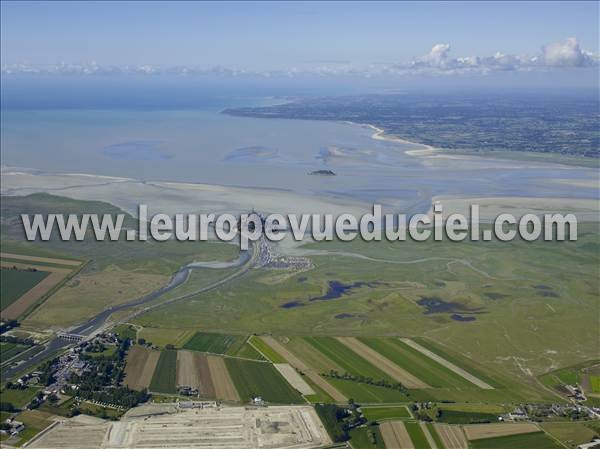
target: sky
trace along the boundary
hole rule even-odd
[[[37,70],[64,71],[100,71],[108,67],[151,72],[171,67],[187,70],[208,70],[225,74],[242,72],[271,73],[289,73],[316,72],[329,75],[377,76],[383,73],[403,76],[434,72],[459,76],[506,71],[563,71],[578,67],[565,76],[575,83],[585,70],[585,82],[595,82],[598,63],[599,43],[599,2],[589,2],[305,2],[3,2],[1,6],[1,61],[3,73]]]

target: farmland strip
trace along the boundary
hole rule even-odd
[[[402,421],[387,421],[381,424],[380,428],[386,449],[415,449],[408,433]]]
[[[215,356],[207,356],[208,364],[212,380],[214,385],[215,393],[217,399],[240,402],[240,398],[227,369],[223,358]]]
[[[363,343],[354,337],[338,337],[336,339],[351,349],[357,354],[375,366],[380,368],[393,378],[408,388],[418,389],[429,388],[427,384],[397,365],[393,362]]]
[[[286,380],[290,385],[304,395],[311,395],[315,394],[314,390],[310,387],[292,366],[286,363],[279,363],[273,365],[277,370]]]
[[[136,390],[140,390],[145,388],[139,384],[144,371],[144,367],[150,352],[143,347],[138,345],[134,345],[130,349],[128,354],[126,363],[124,384],[130,388]]]
[[[194,353],[190,351],[181,350],[177,352],[177,367],[176,386],[186,386],[198,389],[200,389],[200,380],[198,374]]]
[[[199,378],[200,378],[200,392],[201,396],[205,397],[212,398],[216,397],[215,393],[215,389],[211,374],[209,365],[207,357],[203,354],[195,353],[196,366],[197,366]]]
[[[32,306],[45,294],[62,281],[71,271],[67,269],[53,269],[49,270],[45,267],[40,271],[48,271],[51,273],[34,286],[6,308],[6,309],[2,311],[2,317],[6,319],[15,319],[28,310]]]
[[[143,368],[143,371],[138,382],[139,387],[143,389],[149,387],[155,370],[159,360],[160,356],[160,352],[153,350],[149,352]]]
[[[452,426],[444,424],[435,424],[435,429],[437,432],[444,445],[445,449],[468,449],[468,444],[464,435],[460,427],[456,426]]]
[[[28,261],[48,263],[52,263],[60,265],[75,266],[79,266],[83,262],[74,260],[50,258],[34,256],[22,255],[2,252],[0,254],[0,258],[5,258]]]
[[[463,427],[466,435],[469,440],[474,440],[486,438],[491,438],[512,435],[537,432],[540,431],[539,427],[531,423],[508,423],[504,424],[500,423],[495,423],[493,424],[486,424],[468,425]]]
[[[410,339],[406,338],[401,338],[401,341],[440,364],[451,370],[482,389],[493,389],[495,388],[459,367]]]
[[[421,421],[419,423],[422,431],[431,449],[444,449],[442,448],[438,448],[436,443],[427,426],[425,422]]]
[[[297,357],[280,343],[272,337],[268,336],[265,336],[260,338],[275,350],[280,355],[286,359],[293,367],[301,371],[315,384],[330,396],[337,402],[347,402],[348,398],[323,378],[315,371],[306,365],[302,360]]]

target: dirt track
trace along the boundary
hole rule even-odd
[[[313,383],[323,390],[337,402],[347,402],[348,398],[340,392],[323,378],[315,371],[309,367],[280,343],[272,337],[268,336],[261,337],[261,339],[283,357],[287,360],[290,365],[304,373]]]
[[[485,438],[489,438],[512,435],[519,434],[536,432],[541,431],[537,425],[530,423],[498,423],[496,424],[483,424],[462,426],[466,435],[469,440],[473,440]]]
[[[406,338],[401,338],[401,341],[416,350],[459,375],[468,381],[483,389],[493,389],[495,388],[474,376],[463,369],[457,366],[410,339]]]
[[[353,337],[337,337],[337,340],[344,344],[360,356],[389,375],[407,388],[418,389],[431,388],[427,384],[419,379],[379,353],[357,339]]]
[[[207,356],[208,364],[215,391],[216,398],[222,400],[239,402],[240,398],[227,369],[223,358],[215,356]]]
[[[385,421],[380,425],[380,429],[385,445],[386,449],[415,449],[404,424],[402,421]]]

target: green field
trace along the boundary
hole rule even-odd
[[[589,376],[591,388],[593,393],[600,393],[600,376],[596,375],[591,375]]]
[[[0,310],[3,310],[13,303],[28,291],[50,274],[49,272],[7,268],[0,268]]]
[[[240,349],[246,340],[246,336],[234,335],[229,335],[210,333],[198,332],[182,347],[185,349],[218,354],[228,354],[231,352],[235,353]]]
[[[405,422],[406,431],[407,430],[415,448],[420,449],[431,449],[424,434],[418,422]]]
[[[326,347],[326,354],[301,338],[305,336],[333,336],[380,337],[389,356],[399,357],[397,363],[429,379],[435,388],[424,392],[433,400],[504,404],[558,400],[554,394],[532,381],[529,370],[548,385],[574,380],[573,373],[559,372],[546,376],[549,367],[570,367],[597,358],[596,318],[600,312],[597,294],[600,285],[596,275],[600,259],[600,235],[597,223],[580,222],[577,242],[401,242],[319,242],[303,246],[320,252],[310,257],[315,267],[307,272],[282,274],[273,270],[257,269],[215,289],[137,316],[132,323],[141,326],[140,336],[160,346],[172,344],[179,348],[197,331],[230,335],[267,334],[290,337],[289,349],[321,373],[327,373],[332,365],[341,370],[375,378],[382,376],[379,368]],[[61,242],[58,238],[42,244],[24,242],[17,222],[21,213],[114,213],[122,211],[106,203],[77,201],[49,195],[33,195],[25,197],[2,197],[2,251],[89,260],[84,269],[24,321],[23,326],[35,329],[69,326],[114,303],[126,301],[155,285],[163,285],[178,267],[193,260],[230,260],[238,255],[235,246],[212,242],[194,246],[172,241],[156,244],[129,242]],[[463,380],[413,353],[389,342],[398,336],[409,336],[497,388],[487,391],[458,386]],[[410,399],[369,385],[335,379],[340,389],[348,396],[367,402],[418,400],[418,392],[411,392]],[[225,275],[226,270],[196,270],[188,283],[168,293],[169,297],[194,291],[200,285]],[[430,310],[421,302],[428,297],[472,313],[476,321],[464,322],[454,320],[451,312]],[[345,284],[364,283],[348,289],[341,297],[325,301],[308,301],[327,293],[331,280]],[[253,350],[241,344],[234,355],[252,358]],[[303,307],[282,308],[282,304],[299,301]],[[347,254],[370,259],[366,264]]]
[[[436,444],[436,445],[439,449],[444,448],[443,442],[435,429],[435,425],[432,423],[427,423],[426,425],[429,432]]]
[[[249,344],[247,337],[242,335],[229,335],[214,333],[196,332],[183,346],[184,349],[210,353],[250,359],[255,360],[264,360],[264,358],[253,346]]]
[[[336,365],[343,371],[337,373],[342,375],[346,372],[353,376],[370,379],[374,382],[384,380],[392,384],[396,384],[395,380],[379,369],[361,357],[349,348],[332,337],[304,337],[305,341]],[[360,402],[368,403],[401,402],[407,401],[408,397],[404,392],[394,389],[358,381],[335,378],[326,379],[348,397]],[[323,370],[323,374],[328,374],[328,370]]]
[[[406,406],[390,406],[388,407],[362,407],[363,415],[370,421],[378,421],[388,419],[411,418],[411,415]]]
[[[272,365],[268,363],[248,361],[234,358],[226,358],[225,362],[230,375],[243,402],[247,402],[255,396],[260,396],[267,402],[287,404],[290,403],[303,403],[304,401],[299,393],[288,384]]]
[[[432,387],[477,388],[474,385],[445,367],[441,365],[395,338],[374,338],[360,338],[363,342],[372,348]]]
[[[112,329],[112,332],[116,333],[121,339],[130,339],[134,341],[136,341],[137,337],[137,331],[134,326],[123,324]]]
[[[182,266],[193,261],[230,260],[238,256],[235,246],[216,242],[204,242],[200,245],[191,245],[184,242],[170,241],[154,244],[138,241],[98,241],[90,236],[82,241],[64,241],[54,235],[46,242],[25,242],[19,218],[21,213],[38,214],[120,214],[122,210],[105,202],[95,201],[82,201],[45,194],[34,194],[21,197],[3,196],[1,208],[2,228],[2,250],[11,253],[27,254],[89,261],[86,267],[24,321],[28,326],[45,328],[53,326],[65,327],[79,323],[109,306],[135,299],[167,283],[171,275]],[[137,227],[134,217],[126,213],[123,226]],[[220,276],[220,270],[198,270],[204,273],[215,273]],[[81,297],[86,297],[86,301],[80,301]],[[176,289],[168,293],[174,294]]]
[[[353,448],[358,449],[386,449],[382,436],[377,425],[365,425],[353,429],[349,432],[350,436],[350,442]]]
[[[22,352],[30,346],[28,346],[19,344],[3,342],[0,342],[0,361],[3,363],[13,357]]]
[[[510,405],[506,405],[489,403],[444,403],[440,405],[444,410],[448,410],[465,412],[472,413],[487,413],[491,414],[500,415],[508,412],[512,410],[512,408]]]
[[[47,427],[53,423],[51,414],[38,410],[27,410],[17,415],[15,419],[24,423],[25,429],[19,434],[20,438],[17,445],[21,446]]]
[[[354,381],[341,379],[327,378],[326,380],[347,397],[356,401],[362,404],[371,404],[406,402],[414,398],[410,397],[398,390]]]
[[[8,402],[12,403],[15,407],[23,407],[29,403],[41,390],[41,388],[29,387],[24,389],[10,389],[6,388],[1,391],[0,396],[2,402]]]
[[[475,440],[471,441],[470,443],[473,449],[559,449],[563,448],[543,432],[536,432],[525,434]]]
[[[305,340],[331,360],[344,371],[356,376],[360,376],[369,377],[376,380],[384,379],[394,383],[394,379],[387,375],[387,374],[364,359],[342,343],[332,337],[306,337]]]
[[[595,359],[582,363],[561,368],[557,370],[551,371],[539,377],[539,380],[546,386],[564,395],[567,391],[562,387],[565,385],[571,385],[582,384],[584,376],[588,376],[583,371],[589,367],[597,364],[600,362]],[[598,376],[590,375],[590,386],[594,389],[594,385],[592,378],[598,378]]]
[[[502,383],[497,378],[492,375],[493,370],[486,370],[482,367],[477,365],[472,359],[454,351],[448,347],[437,343],[429,339],[416,337],[414,340],[419,344],[457,366],[464,369],[481,380],[496,388],[502,388]]]
[[[166,350],[161,352],[160,357],[153,375],[149,388],[150,391],[169,394],[176,394],[176,373],[177,351],[173,350]]]
[[[287,363],[287,360],[280,355],[259,337],[253,336],[250,339],[250,341],[254,347],[255,347],[266,357],[273,363]]]
[[[467,412],[452,410],[446,410],[442,408],[440,410],[440,416],[438,417],[438,421],[450,424],[473,424],[480,423],[497,422],[498,415],[489,413],[481,413]]]
[[[592,441],[593,438],[599,436],[599,432],[595,431],[587,426],[588,423],[580,422],[548,422],[541,425],[543,430],[571,448],[573,448],[577,445],[586,443]]]
[[[473,360],[476,371],[495,379],[499,373],[501,392],[485,392],[468,400],[497,401],[516,384],[511,401],[551,401],[554,395],[532,383],[522,369],[528,368],[536,375],[543,374],[551,366],[565,366],[594,358],[597,343],[589,331],[597,325],[594,319],[600,312],[597,296],[599,284],[595,275],[600,261],[598,228],[596,224],[580,223],[578,242],[409,242],[318,242],[304,247],[321,251],[322,255],[311,257],[314,267],[310,272],[279,278],[270,270],[252,270],[243,277],[191,300],[159,308],[134,320],[147,328],[176,320],[182,328],[193,329],[201,322],[204,331],[230,333],[261,333],[284,336],[423,336]],[[469,322],[455,321],[448,312],[427,312],[426,307],[418,304],[424,298],[436,298],[447,303],[457,304],[458,309],[477,310],[476,320]],[[348,284],[360,281],[371,284],[349,289],[341,298],[324,301],[307,301],[327,293],[328,283],[333,280]],[[358,263],[356,258],[343,256],[347,253],[370,257],[369,263]],[[282,304],[298,300],[305,306],[283,308]],[[444,395],[440,399],[461,400],[459,396]],[[527,361],[525,366],[516,364],[514,359]],[[531,328],[532,318],[537,325],[534,333]],[[581,348],[578,352],[569,349],[574,346]]]
[[[240,349],[233,355],[236,357],[249,359],[256,360],[266,360],[250,343],[248,339]]]

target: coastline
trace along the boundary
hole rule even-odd
[[[487,151],[484,153],[480,153],[464,150],[451,150],[411,141],[395,136],[387,135],[385,130],[372,124],[344,121],[344,123],[370,128],[375,132],[370,137],[375,140],[390,142],[419,147],[419,149],[405,150],[404,153],[408,155],[417,157],[440,158],[458,160],[467,160],[488,159],[496,161],[508,161],[532,164],[540,164],[551,165],[562,168],[567,169],[575,167],[580,168],[596,168],[600,167],[600,160],[589,160],[582,158],[557,154],[509,151]],[[549,158],[561,158],[557,161]]]
[[[406,140],[396,136],[390,136],[385,134],[385,130],[374,125],[370,124],[358,124],[361,126],[365,126],[373,130],[374,132],[371,137],[372,139],[376,140],[399,143],[401,144],[424,147],[420,149],[410,150],[406,150],[405,153],[412,156],[429,156],[444,150],[425,144],[418,143]],[[357,123],[349,122],[355,124]]]

